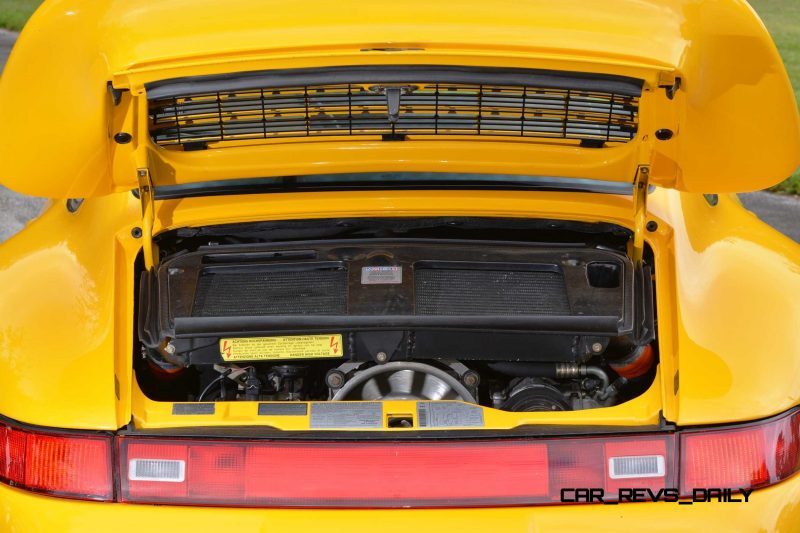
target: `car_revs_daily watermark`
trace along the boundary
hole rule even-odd
[[[647,488],[620,488],[615,491],[607,491],[602,488],[562,488],[560,495],[562,503],[602,503],[608,505],[629,502],[660,502],[677,503],[683,505],[690,505],[696,503],[714,502],[725,503],[748,503],[753,489],[735,488],[694,488],[691,494],[681,498],[679,488],[664,488],[655,490]]]

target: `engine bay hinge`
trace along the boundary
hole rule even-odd
[[[646,229],[647,219],[647,200],[649,185],[648,181],[650,168],[648,165],[640,165],[637,169],[633,187],[634,232],[633,243],[631,253],[631,257],[635,265],[641,264],[643,258],[644,244],[644,233]]]
[[[145,268],[149,271],[157,262],[153,241],[153,229],[155,218],[155,201],[152,181],[148,168],[139,168],[137,171],[139,198],[141,204],[142,214],[141,235]]]

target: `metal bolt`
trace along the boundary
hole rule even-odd
[[[603,348],[603,347],[602,343],[598,342],[592,344],[591,348],[594,353],[598,353],[602,352]]]
[[[480,377],[478,373],[473,371],[467,371],[462,376],[462,381],[465,385],[470,387],[474,387],[478,385],[480,381]]]
[[[137,238],[137,239],[142,237],[142,229],[138,227],[134,227],[131,231],[131,235],[135,238]]]
[[[384,363],[389,360],[388,359],[388,355],[386,352],[380,351],[382,352],[377,352],[375,356],[375,360],[379,363]]]
[[[164,348],[165,352],[171,355],[175,353],[176,349],[175,345],[171,343],[167,343]]]
[[[328,387],[336,389],[340,388],[344,385],[345,381],[345,375],[341,372],[337,370],[331,370],[326,377],[326,383]]]
[[[647,222],[646,227],[647,231],[651,232],[655,232],[658,228],[658,223],[654,221],[651,221]]]
[[[508,396],[502,391],[493,391],[491,394],[491,399],[493,408],[499,409],[506,400]]]

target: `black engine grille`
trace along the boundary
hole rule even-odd
[[[559,271],[535,271],[448,269],[435,269],[417,269],[415,275],[415,290],[416,314],[421,315],[570,315],[570,310],[563,273]]]
[[[150,100],[150,134],[157,145],[202,145],[209,143],[303,137],[370,135],[412,135],[419,136],[448,135],[526,137],[602,142],[628,142],[636,135],[638,124],[639,98],[609,92],[546,88],[542,87],[429,83],[425,84],[403,84],[396,116],[390,118],[385,87],[375,84],[312,85],[213,92]]]
[[[335,270],[264,271],[208,271],[199,277],[191,316],[202,317],[289,315],[331,315],[346,314],[347,304],[347,273],[345,269]]]

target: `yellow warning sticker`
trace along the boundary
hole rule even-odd
[[[236,338],[220,339],[220,351],[224,361],[246,361],[341,357],[343,354],[341,333],[320,335]]]

